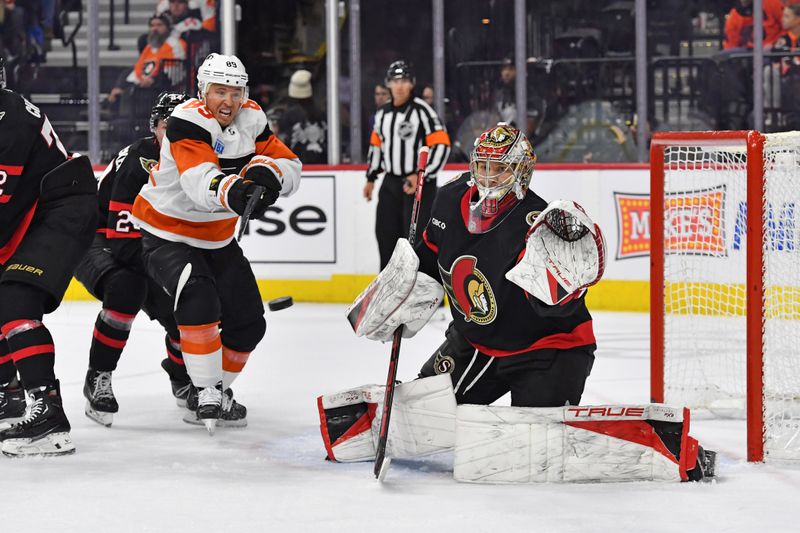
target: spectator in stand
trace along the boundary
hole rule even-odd
[[[753,47],[753,0],[737,0],[728,15],[725,24],[725,37],[724,50],[749,49]],[[770,48],[782,32],[782,23],[783,5],[782,0],[763,0],[764,20],[763,24],[764,32],[764,47]]]
[[[202,26],[204,30],[212,34],[216,33],[217,29],[216,4],[217,4],[216,0],[206,0],[201,4],[200,8],[202,15]]]
[[[194,35],[192,32],[203,30],[202,13],[195,0],[160,0],[156,7],[155,14],[157,16],[166,15],[171,22],[172,28],[172,36],[181,38],[190,43]],[[148,34],[142,34],[137,41],[139,51],[141,52],[147,44]]]
[[[374,112],[379,109],[391,100],[391,94],[388,88],[382,83],[377,83],[374,88],[374,94],[375,110],[369,113],[366,122],[367,127],[366,131],[372,131],[374,124]],[[368,136],[363,144],[365,150],[369,149],[369,139]]]
[[[781,129],[795,130],[800,128],[800,103],[796,97],[800,92],[800,56],[788,56],[780,59],[780,96],[781,108],[784,120]],[[773,46],[773,50],[777,52],[800,52],[800,2],[790,4],[783,8],[782,26],[785,31],[778,37]]]
[[[313,103],[313,92],[311,82],[311,73],[306,70],[298,70],[291,77],[288,91],[289,101],[286,109],[279,121],[280,138],[304,164],[327,164],[327,124],[324,113]]]
[[[172,24],[172,36],[182,38],[187,41],[189,37],[188,32],[199,31],[202,29],[202,14],[199,8],[190,8],[188,0],[168,0],[168,10],[163,13],[170,17]]]
[[[515,64],[513,59],[507,57],[502,60],[500,72],[500,79],[494,91],[493,102],[494,109],[498,114],[501,121],[517,127],[516,83],[517,73]],[[529,137],[533,138],[539,126],[545,106],[544,99],[539,93],[534,85],[529,82],[526,92],[527,122],[522,128]]]
[[[432,84],[427,84],[423,86],[422,95],[422,99],[430,106],[434,106],[434,92]]]
[[[147,44],[142,51],[139,58],[132,71],[124,78],[120,78],[108,97],[108,101],[113,104],[127,89],[139,88],[143,89],[166,90],[181,80],[183,68],[164,68],[163,62],[171,60],[182,60],[186,58],[187,45],[183,40],[170,35],[171,29],[171,21],[166,14],[150,17]]]
[[[376,110],[380,108],[391,100],[391,94],[388,88],[382,83],[378,83],[375,87],[374,92],[374,98],[375,106]]]
[[[0,52],[6,57],[9,70],[13,78],[13,64],[20,58],[26,58],[27,54],[27,38],[25,26],[25,11],[21,5],[17,5],[15,0],[0,0],[3,9],[2,14],[2,20],[0,20]]]

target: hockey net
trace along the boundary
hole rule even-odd
[[[748,460],[757,461],[765,459],[800,460],[800,223],[800,132],[765,134],[751,132],[695,132],[655,134],[651,150],[651,385],[653,401],[702,409],[719,416],[747,416],[748,425]]]

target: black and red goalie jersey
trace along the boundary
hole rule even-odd
[[[134,201],[143,185],[148,181],[151,169],[158,164],[159,154],[159,146],[155,136],[150,136],[138,140],[121,150],[104,171],[100,178],[98,190],[98,232],[106,236],[111,247],[112,255],[130,267],[141,268],[141,232],[131,217]]]
[[[432,210],[431,218],[421,240],[415,247],[420,263],[421,271],[442,282],[450,301],[455,328],[477,349],[490,356],[507,356],[547,348],[564,349],[595,345],[591,316],[582,297],[569,301],[563,305],[549,306],[538,301],[504,276],[525,254],[526,237],[533,221],[547,206],[547,202],[528,189],[525,196],[502,221],[484,233],[472,233],[468,230],[470,197],[475,189],[469,186],[470,174],[465,173],[439,189]]]
[[[34,105],[18,94],[6,89],[0,89],[0,265],[5,263],[14,252],[24,236],[33,217],[40,193],[42,179],[46,174],[66,161],[69,156],[46,116]]]

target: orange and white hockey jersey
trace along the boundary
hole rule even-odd
[[[149,182],[143,187],[134,203],[133,214],[141,228],[161,238],[206,249],[218,249],[228,244],[233,237],[239,215],[223,205],[211,184],[215,178],[239,173],[255,154],[272,158],[282,183],[281,196],[289,196],[299,188],[302,164],[296,156],[268,127],[266,117],[259,105],[250,99],[245,102],[231,125],[223,130],[206,106],[198,99],[192,99],[177,107],[169,119],[166,134],[161,147],[159,164],[151,171]]]

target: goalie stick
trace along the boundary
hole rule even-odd
[[[241,216],[241,222],[237,238],[237,242],[240,242],[242,238],[257,201],[261,198],[266,189],[262,186],[256,186],[253,193],[248,200],[243,213]]]
[[[383,410],[375,459],[374,474],[377,479],[382,482],[387,474],[390,464],[390,458],[386,458],[386,451],[390,417],[397,373],[397,368],[403,329],[404,325],[400,325],[394,332],[384,399]],[[418,158],[417,181],[414,200],[412,209],[408,240],[412,247],[415,241],[424,180],[424,173],[428,158],[429,150],[428,146],[423,146],[419,152]]]

